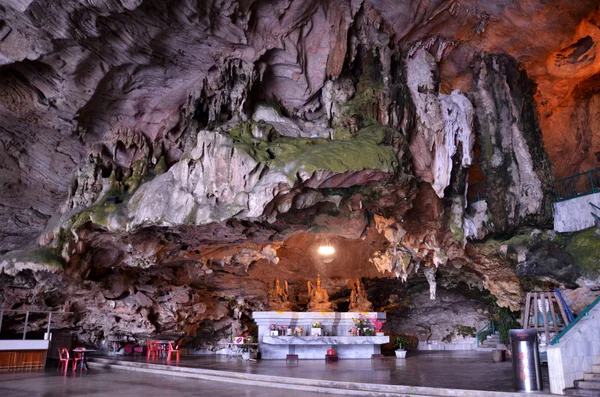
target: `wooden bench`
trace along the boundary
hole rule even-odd
[[[291,362],[293,361],[297,362],[299,361],[299,357],[298,354],[287,354],[286,357],[286,362]]]

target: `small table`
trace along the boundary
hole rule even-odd
[[[161,346],[160,353],[160,357],[164,359],[167,355],[169,342],[173,342],[174,344],[177,340],[177,337],[167,336],[162,335],[156,339],[153,339]]]
[[[95,349],[81,349],[77,348],[72,350],[75,353],[80,353],[81,355],[81,359],[79,365],[79,369],[81,370],[86,369],[84,370],[89,370],[85,357],[86,357],[85,354],[88,353],[94,352],[97,350]]]

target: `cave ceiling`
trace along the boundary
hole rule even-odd
[[[513,268],[506,260],[474,243],[488,236],[509,236],[522,226],[546,228],[552,221],[552,180],[597,167],[600,156],[600,46],[600,9],[597,1],[537,0],[334,0],[278,1],[124,0],[0,0],[0,252],[5,286],[5,306],[89,307],[83,325],[103,320],[103,333],[120,327],[134,333],[169,327],[194,333],[203,321],[223,321],[232,305],[226,300],[241,295],[256,309],[264,303],[265,285],[278,274],[297,288],[301,305],[304,281],[322,273],[328,287],[342,291],[351,278],[395,277],[404,281],[413,274],[428,280],[435,296],[435,284],[425,269],[438,269],[449,280],[492,292],[500,305],[517,309],[523,294]],[[41,299],[39,269],[51,274],[44,283],[49,290],[70,279],[69,294]],[[468,185],[485,179],[488,200],[475,205],[467,203]],[[313,252],[324,240],[338,246],[340,254],[327,263]],[[119,319],[105,320],[112,309],[120,313]],[[181,315],[186,309],[196,313],[190,318]]]

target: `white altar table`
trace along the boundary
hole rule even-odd
[[[353,318],[358,318],[361,314],[368,319],[376,317],[381,320],[386,318],[386,314],[374,312],[356,313],[324,312],[253,312],[253,318],[259,327],[259,333],[258,337],[262,359],[285,359],[287,354],[298,354],[299,359],[324,359],[328,349],[334,349],[339,358],[371,358],[371,354],[381,354],[381,345],[389,342],[389,336],[349,336],[349,329],[354,326]],[[271,336],[269,326],[272,324],[295,328],[301,325],[304,329],[304,336]],[[309,336],[311,331],[311,323],[320,322],[329,336]]]

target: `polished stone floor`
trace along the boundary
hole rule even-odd
[[[352,382],[462,389],[493,391],[513,391],[512,363],[508,361],[500,363],[493,363],[490,352],[464,351],[430,351],[426,352],[409,352],[405,360],[399,360],[391,357],[380,360],[343,360],[333,363],[327,363],[323,360],[302,360],[297,364],[287,364],[282,360],[260,360],[255,362],[226,360],[223,356],[209,355],[203,356],[183,357],[178,365],[182,366],[279,376]],[[542,366],[542,377],[545,391],[549,391],[548,368]],[[120,360],[145,361],[145,358],[129,358],[119,357]],[[163,360],[154,360],[158,363],[167,363]],[[172,365],[177,365],[174,361]]]
[[[326,363],[322,360],[306,360],[292,365],[279,360],[262,360],[254,362],[228,360],[224,357],[212,355],[188,357],[181,357],[180,366],[280,376],[367,383],[494,391],[512,391],[512,362],[493,363],[490,353],[449,351],[445,352],[411,352],[404,361],[389,357],[383,360],[341,360],[335,363]],[[68,372],[65,376],[50,365],[45,371],[25,372],[0,372],[0,396],[25,397],[105,396],[110,397],[138,396],[149,397],[191,396],[206,395],[213,397],[248,396],[282,396],[281,389],[254,387],[235,384],[138,373],[93,369],[82,374]],[[316,397],[319,393],[286,390],[284,394],[290,397]],[[547,367],[542,367],[545,392],[549,390]],[[146,362],[145,358],[110,357],[114,358]],[[155,360],[156,363],[166,363],[162,360]]]
[[[324,396],[316,393],[280,389],[248,386],[228,383],[205,381],[139,373],[101,370],[94,369],[83,374],[78,373],[74,375],[69,371],[65,376],[54,368],[50,368],[45,371],[27,372],[0,372],[0,397],[56,397],[79,396],[116,397],[180,397],[193,396],[230,397],[234,396],[253,397],[311,397]]]

